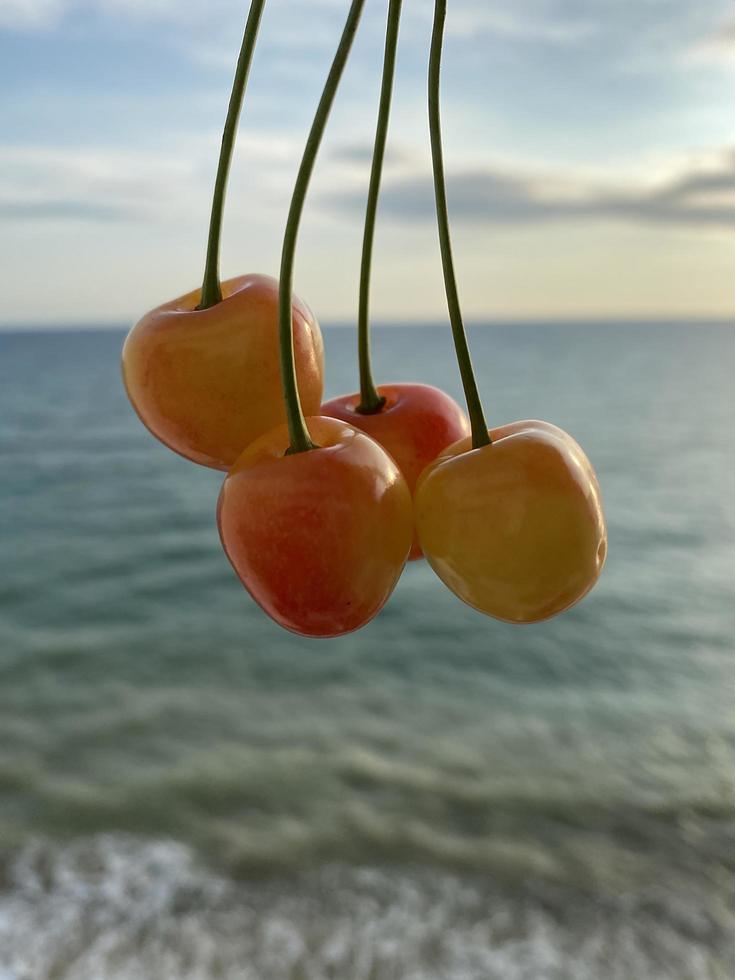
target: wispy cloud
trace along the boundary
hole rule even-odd
[[[0,0],[0,27],[7,27],[31,30],[45,29],[57,22],[65,7],[64,0]]]
[[[448,21],[447,30],[452,35],[473,38],[478,38],[484,35],[493,35],[517,41],[544,42],[563,45],[576,43],[595,33],[595,23],[588,18],[565,14],[562,10],[548,10],[548,4],[540,5],[536,3],[520,6],[516,3],[497,3],[490,5],[471,3],[463,3],[453,7]]]
[[[516,224],[603,219],[616,219],[646,224],[700,227],[735,227],[735,151],[728,150],[718,154],[711,163],[693,165],[676,176],[652,185],[648,183],[620,186],[594,184],[572,174],[554,175],[484,169],[477,169],[454,173],[448,179],[450,208],[453,219],[473,224],[503,223]],[[430,175],[422,173],[386,182],[381,199],[382,212],[395,219],[418,222],[434,219],[433,187]],[[359,211],[364,205],[364,194],[349,191],[332,195],[325,203],[347,212]]]
[[[465,168],[447,176],[452,219],[468,224],[522,224],[613,219],[647,225],[675,225],[705,228],[735,226],[735,149],[726,149],[689,163],[655,182],[645,179],[609,183],[574,172],[537,172],[524,167]],[[197,200],[204,208],[211,192],[210,142],[202,140],[199,146],[187,143],[186,152],[152,153],[30,147],[0,149],[0,215],[7,220],[99,221],[144,220],[167,223],[178,218],[182,201]],[[337,144],[323,162],[314,203],[323,211],[356,214],[364,210],[371,146],[369,142]],[[433,181],[417,158],[398,144],[388,155],[380,208],[388,218],[416,224],[434,219]],[[290,139],[255,133],[243,137],[241,149],[249,180],[261,188],[259,207],[281,210],[289,195],[298,148]],[[236,190],[230,204],[237,214],[238,207]],[[235,188],[245,174],[236,174]]]
[[[196,5],[187,2],[174,0],[0,0],[0,26],[31,30],[47,29],[57,25],[72,16],[90,14],[113,17],[141,20],[161,19],[187,21],[196,16]],[[208,7],[223,5],[223,0],[210,0]],[[232,3],[224,0],[231,7]]]
[[[364,165],[370,165],[372,161],[374,146],[373,142],[367,141],[357,141],[340,144],[334,147],[331,155],[333,160],[342,163]],[[415,155],[405,147],[393,145],[386,148],[385,155],[385,166],[390,167],[398,167],[402,165],[415,163]]]
[[[133,220],[163,223],[179,220],[183,209],[193,202],[207,210],[212,190],[217,133],[205,137],[188,136],[180,142],[172,140],[167,151],[151,152],[136,150],[24,146],[0,147],[0,215],[4,220],[43,221],[110,221]],[[290,190],[299,148],[293,138],[252,132],[241,135],[238,146],[239,154],[228,211],[238,212],[237,187],[246,176],[259,187],[259,204],[265,208],[271,200],[285,201]],[[337,163],[330,170],[337,175],[348,172],[346,165]]]
[[[103,221],[160,216],[167,209],[178,208],[197,180],[196,164],[190,160],[144,153],[32,146],[0,148],[0,213],[7,219],[37,219]]]
[[[40,198],[33,200],[0,201],[0,218],[7,220],[31,221],[96,222],[113,222],[136,219],[141,216],[130,208],[69,198],[57,199]]]
[[[686,53],[685,60],[691,64],[712,64],[735,68],[735,16],[731,15],[720,22],[715,29],[707,34],[688,49]]]
[[[206,4],[199,0],[0,0],[0,27],[34,30],[47,29],[57,25],[72,17],[90,15],[123,20],[146,21],[162,20],[187,26],[204,23],[215,23],[219,20],[240,17],[244,22],[246,9],[241,0],[207,0]],[[343,9],[342,0],[308,0],[312,13],[322,15]],[[276,15],[288,26],[289,16],[305,6],[304,0],[282,0]],[[301,36],[301,44],[309,44],[309,38]]]

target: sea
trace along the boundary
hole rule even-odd
[[[126,400],[119,373],[124,330],[28,330],[0,333],[0,980],[734,980],[735,965],[735,325],[723,323],[474,324],[469,335],[489,421],[546,418],[574,434],[598,469],[609,523],[609,559],[596,589],[567,615],[537,626],[515,627],[481,616],[449,593],[424,562],[411,565],[381,616],[359,633],[329,642],[300,639],[274,626],[244,592],[221,550],[214,520],[221,475],[172,455],[143,429]],[[447,325],[379,327],[373,336],[377,379],[425,381],[461,396]],[[354,329],[326,328],[327,395],[353,391],[357,381]]]

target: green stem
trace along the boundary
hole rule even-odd
[[[303,208],[314,166],[339,83],[361,18],[365,0],[352,0],[345,26],[310,131],[296,181],[285,230],[280,274],[279,323],[281,370],[289,433],[291,453],[303,452],[315,448],[307,429],[299,397],[294,358],[292,315],[293,273],[295,251]]]
[[[473,448],[479,448],[491,443],[473,369],[459,301],[452,251],[448,213],[442,142],[440,107],[440,82],[442,51],[446,13],[446,0],[436,0],[429,66],[428,102],[432,157],[438,226],[444,280],[453,338],[472,429]]]
[[[263,10],[266,0],[252,0],[238,60],[223,133],[213,198],[209,230],[206,261],[200,303],[197,309],[207,309],[222,301],[222,294],[219,273],[219,256],[224,203],[235,138]]]
[[[388,13],[382,82],[366,213],[361,266],[358,329],[358,345],[361,400],[357,410],[365,415],[380,412],[386,400],[378,393],[372,376],[370,346],[369,300],[372,259],[376,219],[391,107],[402,0],[390,0]]]

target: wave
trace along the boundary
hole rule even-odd
[[[512,775],[497,746],[492,770],[470,754],[463,756],[461,739],[435,742],[428,760],[407,752],[403,758],[365,740],[339,743],[338,732],[322,725],[322,743],[249,745],[216,740],[205,750],[184,756],[176,731],[170,732],[176,761],[168,761],[166,740],[150,739],[149,760],[130,750],[133,725],[175,729],[174,704],[154,691],[135,697],[135,713],[124,703],[115,708],[102,704],[89,727],[78,721],[72,748],[94,746],[96,767],[78,775],[48,770],[28,753],[0,762],[0,789],[7,801],[0,824],[0,840],[16,848],[33,836],[62,840],[73,834],[129,833],[148,838],[175,836],[236,877],[280,872],[292,874],[323,863],[370,865],[415,863],[454,873],[480,872],[514,884],[530,875],[593,892],[614,894],[641,886],[654,877],[676,889],[716,881],[716,893],[735,904],[735,814],[731,800],[710,785],[724,771],[713,769],[706,780],[670,788],[668,797],[652,798],[630,780],[623,792],[606,778],[602,759],[596,784],[592,766],[577,774],[570,762],[545,775],[541,760],[525,759],[522,771]],[[196,695],[214,719],[222,699],[202,691]],[[184,688],[176,705],[187,705],[195,693]]]
[[[37,842],[22,849],[6,866],[0,900],[0,980],[334,980],[614,980],[700,980],[731,977],[735,968],[735,931],[721,909],[701,907],[697,896],[648,890],[606,901],[532,881],[512,890],[485,876],[442,873],[419,867],[401,870],[330,865],[298,875],[236,881],[205,867],[191,849],[179,842],[104,835],[60,846]]]

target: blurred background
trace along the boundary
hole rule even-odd
[[[610,526],[610,555],[600,584],[580,606],[550,624],[518,629],[483,618],[454,598],[422,563],[410,567],[381,617],[352,637],[320,644],[285,635],[252,604],[220,550],[213,512],[222,475],[187,464],[156,443],[137,421],[121,387],[118,359],[126,328],[142,311],[199,284],[218,143],[247,5],[229,0],[0,0],[0,926],[0,980],[728,980],[735,975],[735,449],[733,275],[735,260],[735,22],[729,1],[463,0],[449,3],[444,88],[446,151],[458,270],[478,374],[491,422],[540,416],[567,428],[586,448],[600,475]],[[435,383],[459,398],[436,245],[424,101],[431,4],[406,0],[396,99],[376,247],[374,289],[376,378]],[[346,0],[269,0],[246,100],[225,223],[223,273],[276,272],[291,183],[347,7]],[[356,389],[355,318],[361,226],[378,92],[386,4],[369,0],[307,205],[295,284],[325,325],[328,396]]]

